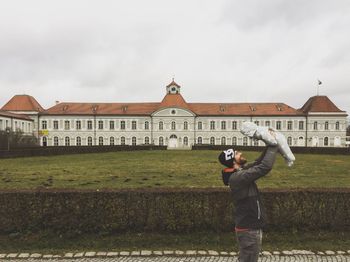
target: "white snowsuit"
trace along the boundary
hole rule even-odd
[[[292,152],[290,148],[284,135],[279,132],[275,129],[270,127],[262,127],[258,126],[254,123],[250,122],[244,122],[242,125],[241,132],[242,134],[251,138],[254,138],[258,140],[263,140],[266,144],[273,145],[277,145],[281,154],[286,161],[286,162],[289,167],[292,166],[294,161],[295,161],[295,157]]]

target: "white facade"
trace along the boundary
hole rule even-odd
[[[346,118],[337,116],[287,116],[251,117],[243,116],[239,117],[233,116],[198,116],[186,109],[171,107],[157,111],[150,116],[61,116],[43,115],[39,116],[39,129],[41,145],[53,146],[122,145],[138,145],[145,144],[164,145],[174,148],[189,148],[195,144],[234,145],[256,145],[263,146],[262,142],[249,140],[242,135],[239,130],[244,121],[251,121],[263,126],[269,126],[277,129],[286,136],[290,146],[337,147],[345,147]]]
[[[14,117],[10,116],[0,115],[0,131],[4,131],[9,128],[10,130],[14,132],[16,131],[20,131],[24,133],[26,135],[32,135],[33,133],[33,129],[34,125],[33,121]]]

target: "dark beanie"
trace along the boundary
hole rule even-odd
[[[218,158],[219,162],[223,165],[227,167],[232,168],[233,166],[235,154],[235,150],[232,148],[226,150],[222,152],[221,152]]]

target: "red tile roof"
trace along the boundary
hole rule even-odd
[[[158,108],[159,103],[60,103],[45,111],[41,114],[56,115],[75,115],[73,114],[82,115],[95,115],[93,114],[102,115],[149,115],[153,112]]]
[[[341,111],[327,96],[314,96],[308,99],[308,100],[303,106],[300,110],[305,113],[312,112],[334,112],[345,113],[345,111]]]
[[[167,94],[163,99],[161,103],[159,104],[159,108],[172,107],[179,107],[183,108],[190,109],[187,103],[184,99],[181,94]]]
[[[1,110],[0,111],[0,116],[8,117],[13,118],[25,120],[30,121],[34,121],[34,120],[27,116],[19,114],[12,113]]]
[[[16,95],[10,99],[1,109],[1,110],[12,111],[31,111],[40,112],[44,111],[44,110],[40,104],[36,101],[36,99],[31,96],[27,95]]]

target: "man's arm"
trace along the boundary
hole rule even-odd
[[[247,169],[252,167],[258,164],[260,164],[266,153],[268,149],[268,146],[266,146],[262,153],[261,153],[259,157],[252,162],[251,163],[247,163],[244,167],[244,169]]]
[[[276,155],[278,151],[278,147],[276,146],[268,146],[264,155],[260,163],[250,168],[241,170],[236,172],[235,174],[230,177],[229,182],[230,186],[235,188],[247,185],[251,183],[261,177],[264,176],[270,172],[272,168],[276,158]]]

